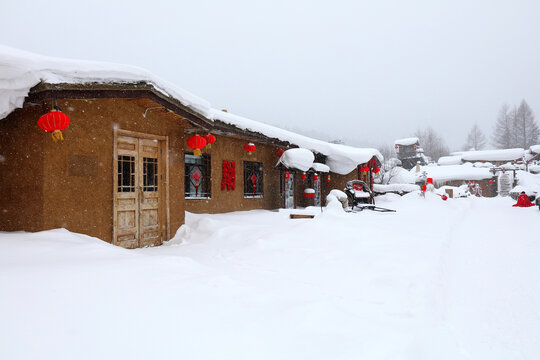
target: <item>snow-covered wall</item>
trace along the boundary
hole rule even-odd
[[[218,120],[237,127],[242,130],[248,130],[260,133],[271,138],[276,138],[327,156],[327,164],[333,172],[340,174],[348,174],[360,164],[368,162],[372,157],[377,157],[381,163],[384,159],[379,151],[371,148],[365,149],[330,143],[300,135],[295,133],[239,116],[212,108],[209,102],[159,78],[146,70],[132,66],[118,64],[77,60],[69,60],[43,56],[0,45],[0,119],[4,119],[14,110],[23,106],[24,100],[32,87],[42,82],[52,84],[90,84],[94,83],[109,84],[145,82],[153,86],[158,91],[179,101],[184,105],[193,109],[211,121]]]

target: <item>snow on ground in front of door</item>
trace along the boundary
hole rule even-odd
[[[135,250],[120,249],[90,237],[59,230],[36,233],[0,233],[0,359],[415,359],[538,359],[540,355],[540,244],[538,208],[513,208],[510,198],[481,199],[475,198],[441,200],[434,195],[422,200],[414,193],[401,197],[391,194],[378,199],[378,205],[397,209],[397,213],[343,213],[339,208],[306,210],[318,214],[314,219],[289,219],[289,213],[302,211],[254,211],[212,215],[187,214],[187,222],[172,241],[161,247]]]

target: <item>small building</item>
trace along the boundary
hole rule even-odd
[[[158,245],[171,238],[184,221],[185,211],[207,213],[315,205],[315,198],[303,198],[303,189],[319,186],[319,202],[333,188],[343,189],[346,181],[362,177],[368,181],[384,159],[376,149],[361,149],[320,141],[212,108],[207,102],[138,68],[120,65],[48,58],[0,46],[0,62],[4,65],[0,81],[0,130],[0,210],[0,231],[38,231],[62,227],[75,232],[83,233],[126,248]],[[52,109],[59,109],[71,119],[69,125],[63,132],[64,141],[53,141],[50,136],[38,127],[38,119]],[[312,153],[316,161],[305,171],[280,167],[278,163],[283,150],[303,147]],[[216,141],[209,147],[204,147],[200,156],[189,140],[212,134]]]
[[[395,150],[398,158],[401,162],[404,169],[410,170],[418,164],[423,165],[427,165],[427,160],[419,143],[419,139],[416,137],[410,137],[412,138],[407,138],[395,140],[394,145]]]

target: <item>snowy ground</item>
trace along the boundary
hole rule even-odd
[[[333,208],[311,220],[289,220],[287,212],[256,211],[216,215],[188,215],[187,224],[167,246],[129,251],[114,247],[96,239],[59,230],[33,234],[0,232],[0,359],[394,359],[540,359],[540,211],[536,208],[513,208],[511,198],[439,200],[387,195],[379,204],[397,209],[398,213],[340,213]]]

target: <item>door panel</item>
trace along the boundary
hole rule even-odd
[[[163,240],[162,236],[165,223],[163,219],[163,210],[161,204],[161,197],[163,185],[162,177],[163,167],[161,163],[161,142],[157,140],[124,136],[117,136],[116,153],[115,157],[117,172],[117,181],[114,197],[115,202],[114,207],[115,225],[113,243],[126,248],[133,248],[147,246],[160,245]]]
[[[288,209],[293,209],[294,207],[294,173],[290,172],[289,175],[289,179],[284,179],[285,183],[284,182],[285,186],[284,192],[285,191],[284,197],[285,203],[285,208]]]

